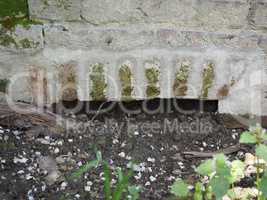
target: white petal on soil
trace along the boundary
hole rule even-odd
[[[122,152],[118,154],[121,158],[125,158],[125,154],[126,153]]]
[[[13,160],[14,163],[25,163],[29,160],[28,159],[23,157],[24,158],[19,158],[15,157]]]

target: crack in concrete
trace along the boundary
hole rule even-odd
[[[247,24],[250,29],[254,30],[256,29],[255,18],[257,7],[257,0],[248,0],[249,8],[248,12],[247,19],[248,24]]]

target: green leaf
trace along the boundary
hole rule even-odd
[[[127,199],[131,200],[138,200],[140,195],[141,189],[141,187],[139,186],[129,186],[128,189],[128,193],[129,191],[130,198]]]
[[[213,199],[212,188],[210,185],[208,185],[205,192],[205,198],[203,199],[208,200],[212,200]]]
[[[256,156],[258,156],[260,158],[265,159],[263,160],[267,161],[267,146],[262,144],[258,145],[256,147]]]
[[[231,183],[233,183],[239,181],[245,176],[244,173],[245,169],[245,165],[242,161],[238,160],[234,160],[231,164]]]
[[[97,151],[96,154],[97,161],[100,163],[102,160],[102,153],[99,151]]]
[[[204,176],[208,176],[213,172],[215,171],[214,167],[214,163],[213,160],[210,159],[205,161],[197,167],[196,172],[201,175]]]
[[[118,180],[119,182],[122,181],[123,177],[123,173],[121,168],[119,166],[117,169]]]
[[[216,200],[221,200],[222,198],[228,191],[230,184],[229,180],[227,178],[220,176],[216,176],[211,179],[210,184],[212,188],[212,190],[216,197]]]
[[[177,179],[171,187],[171,193],[175,195],[177,197],[187,197],[189,192],[188,186],[183,180],[179,179],[178,181]]]
[[[253,135],[251,132],[245,131],[247,132],[243,132],[240,138],[239,142],[242,143],[249,144],[253,144],[257,143],[257,139],[254,133]]]
[[[105,176],[104,187],[105,199],[108,200],[110,200],[112,196],[111,195],[111,174],[109,166],[105,161],[104,166],[104,178]]]
[[[227,164],[227,159],[225,155],[223,154],[217,154],[219,155],[215,155],[214,158],[216,161],[216,175],[228,178],[230,179],[231,177],[231,173],[230,168]]]
[[[84,165],[79,168],[81,169],[79,169],[70,176],[71,179],[77,179],[81,178],[82,175],[90,170],[90,169],[95,168],[97,167],[99,163],[98,162],[97,160],[93,160],[93,161],[88,162]]]
[[[203,200],[202,190],[203,186],[202,183],[198,182],[199,183],[196,183],[195,187],[194,200]]]
[[[262,193],[262,194],[266,199],[267,197],[267,178],[265,175],[261,180],[259,184],[259,188]]]
[[[264,141],[267,141],[267,134],[264,132],[261,136]]]
[[[122,196],[125,191],[126,188],[127,190],[129,183],[129,179],[133,176],[133,172],[134,171],[130,170],[127,175],[123,175],[123,176],[121,180],[122,181],[119,181],[115,189],[112,200],[121,200],[122,198]]]

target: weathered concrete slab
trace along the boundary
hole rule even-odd
[[[265,0],[258,0],[257,2],[255,14],[255,19],[254,17],[255,24],[257,28],[266,30],[267,28],[267,1]]]
[[[100,25],[112,23],[122,24],[143,23],[161,23],[174,24],[180,27],[194,28],[198,27],[211,30],[228,29],[240,29],[246,25],[246,18],[248,14],[249,4],[243,0],[230,0],[232,1],[225,0],[221,1],[215,0],[202,1],[196,0],[186,1],[188,0],[168,0],[164,1],[156,0],[99,0],[97,1],[82,1],[82,10],[81,15],[86,21],[92,24]]]
[[[76,1],[70,0],[28,0],[29,9],[30,17],[33,19],[42,19],[51,20],[70,21],[81,20],[80,16],[81,4],[80,0],[74,0]]]
[[[212,32],[198,31],[182,30],[169,26],[158,26],[152,25],[150,26],[134,25],[126,27],[109,27],[97,28],[83,24],[68,23],[58,25],[46,26],[44,29],[46,46],[52,48],[62,47],[74,50],[76,49],[89,50],[97,48],[113,51],[122,51],[147,48],[164,48],[173,49],[190,47],[199,48],[213,47],[239,49],[253,49],[258,48],[258,44],[260,36],[254,32]]]

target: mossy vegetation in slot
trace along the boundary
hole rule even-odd
[[[105,78],[104,70],[104,66],[102,63],[98,63],[93,65],[92,64],[92,68],[90,76],[91,85],[91,89],[90,96],[93,98],[91,99],[98,101],[107,99],[106,98],[106,94],[105,96],[107,85]]]
[[[202,75],[202,84],[201,97],[203,98],[207,98],[208,96],[209,90],[212,86],[215,78],[214,65],[213,63],[209,62],[207,66],[204,69]]]
[[[36,44],[32,41],[28,40],[30,39],[25,38],[19,41],[21,47],[24,48],[31,48],[36,46]]]
[[[0,79],[0,92],[2,93],[6,93],[7,91],[7,89],[9,81],[6,79]]]
[[[124,65],[121,66],[119,70],[119,76],[121,84],[121,91],[122,99],[125,100],[131,100],[132,96],[133,89],[132,82],[132,75],[133,77],[131,70],[129,66],[124,64]]]
[[[43,24],[40,22],[35,20],[31,20],[29,19],[28,8],[27,0],[0,0],[0,23],[2,26],[3,27],[9,30],[13,30],[14,29],[16,25],[21,25],[26,28],[29,28],[31,25],[36,24]]]
[[[153,98],[159,96],[160,94],[159,81],[160,72],[156,67],[146,68],[145,74],[147,81],[147,87],[146,91],[147,97]]]
[[[59,70],[58,78],[61,85],[61,96],[62,100],[69,101],[77,100],[78,99],[77,90],[77,82],[76,67],[76,63],[74,62],[70,62],[65,64],[60,65]]]
[[[188,81],[190,69],[190,63],[186,62],[182,62],[180,68],[176,74],[173,86],[173,91],[175,96],[186,96],[186,93],[188,89],[187,83]]]

